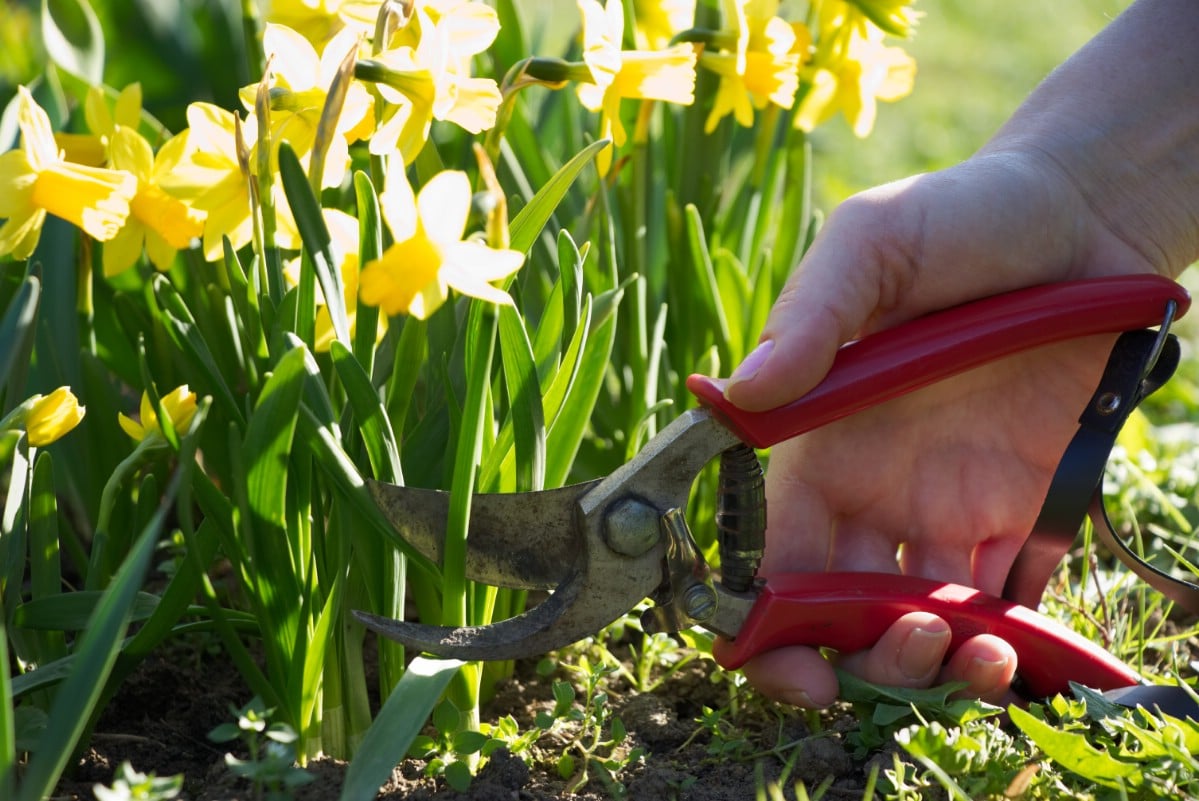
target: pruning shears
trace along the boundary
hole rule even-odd
[[[545,653],[590,636],[650,598],[641,620],[648,632],[670,632],[699,625],[718,635],[713,653],[718,664],[733,670],[764,650],[794,643],[850,651],[871,646],[892,622],[911,610],[926,610],[945,618],[953,631],[951,651],[972,634],[994,633],[1014,645],[1024,692],[1036,698],[1067,690],[1071,681],[1105,692],[1144,684],[1138,673],[1099,646],[1034,611],[1049,576],[1028,568],[1047,552],[1064,554],[1088,510],[1102,520],[1102,474],[1116,432],[1134,406],[1170,376],[1178,361],[1179,345],[1167,329],[1191,303],[1187,291],[1165,277],[1137,275],[1050,284],[1002,294],[931,314],[842,346],[824,381],[799,400],[767,412],[746,412],[728,403],[717,380],[692,375],[686,384],[701,404],[673,420],[630,461],[605,478],[538,492],[473,496],[465,569],[471,580],[502,587],[550,591],[543,602],[519,616],[480,627],[438,627],[355,612],[368,628],[423,652],[468,660],[506,660]],[[971,588],[907,575],[874,573],[799,573],[758,578],[767,522],[763,472],[755,452],[955,374],[1025,350],[1072,338],[1123,332],[1051,487],[1036,528],[1015,565],[1002,599]],[[449,493],[372,482],[372,495],[405,541],[434,562],[442,561]],[[721,574],[715,579],[694,539],[685,512],[694,479],[715,458],[720,460],[716,520]],[[1133,569],[1182,605],[1199,611],[1199,588],[1139,561]],[[1124,545],[1108,528],[1114,550]]]

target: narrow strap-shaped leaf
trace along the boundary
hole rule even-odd
[[[556,370],[542,381],[541,400],[545,425],[548,431],[561,410],[563,402],[568,395],[578,370],[581,355],[587,339],[591,313],[591,298],[586,297],[581,314],[581,323],[576,329],[575,333]],[[480,472],[479,485],[489,491],[493,491],[504,485],[502,481],[509,481],[511,488],[516,488],[513,476],[515,472],[515,435],[512,425],[506,421]],[[556,485],[547,484],[550,488]]]
[[[568,231],[564,229],[558,236],[558,259],[562,291],[561,304],[563,313],[562,344],[564,348],[573,334],[578,324],[584,290],[583,285],[583,265],[587,244],[585,244],[583,252],[576,246]]]
[[[49,453],[43,452],[36,458],[31,486],[28,521],[31,598],[35,602],[64,597],[59,541],[58,514],[53,462]],[[47,631],[39,636],[38,664],[62,657],[67,651],[65,637],[62,631]]]
[[[757,330],[748,331],[747,315],[751,307],[751,289],[744,269],[733,253],[719,248],[713,255],[713,265],[718,304],[725,318],[725,323],[730,337],[728,344],[730,364],[738,363],[747,351],[745,347],[746,340],[757,335]]]
[[[103,591],[78,590],[49,597],[33,599],[15,608],[13,615],[13,624],[27,629],[43,631],[81,631],[87,627],[92,613],[103,596]],[[129,609],[130,621],[135,622],[148,619],[160,602],[159,596],[146,592],[138,592]]]
[[[564,291],[561,277],[552,288],[533,337],[534,360],[537,366],[539,377],[543,385],[548,381],[550,376],[557,368],[561,351],[569,345],[569,339],[575,335],[573,330],[570,337],[564,337],[564,317],[562,299]]]
[[[244,426],[245,418],[240,406],[224,378],[193,316],[181,297],[165,276],[156,274],[152,280],[153,292],[162,312],[159,316],[169,337],[175,345],[202,373],[226,415]]]
[[[728,321],[721,300],[711,256],[708,247],[702,219],[698,209],[692,205],[685,207],[685,215],[688,240],[692,259],[693,273],[692,280],[707,313],[702,323],[713,329],[714,339],[719,349],[722,360],[732,364],[731,351],[729,345],[731,337]]]
[[[287,143],[281,143],[279,150],[279,169],[285,193],[294,216],[304,247],[308,254],[323,292],[336,338],[347,347],[351,347],[348,318],[345,306],[344,293],[340,270],[333,255],[331,240],[318,200],[314,195],[296,155]]]
[[[524,322],[514,307],[504,306],[499,309],[499,330],[501,355],[514,433],[517,465],[517,492],[544,489],[545,471],[545,426],[540,387],[534,362],[532,348]]]
[[[581,359],[576,379],[572,384],[572,390],[563,403],[562,409],[556,417],[547,439],[547,487],[563,486],[569,479],[570,468],[574,461],[603,384],[603,375],[608,368],[616,336],[616,315],[612,315],[603,322],[589,338]]]
[[[362,437],[373,472],[378,479],[392,483],[402,483],[403,479],[396,438],[386,412],[368,376],[353,354],[338,342],[334,341],[330,348],[330,355],[361,431]]]
[[[537,237],[554,212],[569,188],[583,168],[601,149],[610,143],[606,139],[593,142],[574,156],[554,174],[550,180],[531,198],[529,202],[512,220],[510,226],[510,248],[525,253],[531,248]]]
[[[19,791],[18,801],[37,801],[48,796],[64,770],[78,740],[88,723],[114,663],[129,621],[129,616],[154,552],[159,534],[181,482],[186,481],[192,462],[181,462],[166,489],[162,503],[153,519],[140,534],[99,603],[77,646],[71,672],[58,689],[49,713],[47,726],[31,759]]]
[[[251,566],[264,577],[255,585],[263,612],[268,615],[264,628],[284,654],[294,649],[299,601],[302,596],[302,575],[306,568],[306,555],[294,552],[286,515],[289,462],[299,405],[307,375],[304,362],[307,353],[304,348],[293,348],[278,362],[273,373],[264,386],[247,429],[242,449],[242,457],[246,466],[246,496],[250,519],[245,521],[243,529],[248,537],[248,554]]]
[[[360,170],[354,173],[354,185],[359,226],[359,265],[363,266],[381,256],[383,247],[381,215],[377,195],[368,175]],[[355,303],[354,353],[369,375],[373,375],[376,338],[379,322],[379,308],[368,304]]]
[[[4,403],[0,410],[0,418],[24,399],[20,396],[24,381],[13,381],[13,390],[5,392],[15,365],[21,374],[28,363],[27,359],[34,337],[34,331],[41,294],[41,281],[35,276],[29,275],[24,280],[0,320],[0,398]]]
[[[361,475],[348,455],[328,429],[320,425],[317,419],[307,407],[301,405],[296,441],[315,454],[317,466],[331,482],[334,488],[349,502],[349,506],[358,516],[361,522],[386,539],[405,554],[408,559],[430,580],[439,581],[438,570],[399,536],[372,498]]]
[[[4,622],[6,612],[0,599],[0,798],[14,798],[13,789],[17,764],[15,741],[15,704],[10,700],[14,698],[10,671],[10,656],[8,648],[8,636]]]
[[[389,696],[365,736],[347,771],[339,801],[369,801],[375,798],[395,767],[403,758],[462,663],[455,660],[440,660],[417,657],[409,666],[403,677]]]
[[[408,317],[403,320],[395,348],[391,375],[386,384],[386,404],[389,418],[395,428],[398,440],[404,438],[407,418],[422,365],[425,361],[425,350],[428,345],[426,321]]]
[[[495,347],[497,324],[495,314],[480,301],[472,301],[468,317],[466,341],[473,344],[467,354],[467,376],[466,391],[454,456],[450,506],[443,555],[443,616],[442,625],[461,626],[473,621],[467,619],[466,541],[471,507],[471,499],[475,489],[483,435],[484,415],[489,413],[487,405],[491,369]]]
[[[26,557],[27,537],[26,515],[28,511],[27,500],[32,466],[29,461],[24,431],[0,431],[0,468],[7,468],[6,486],[2,495],[4,502],[0,510],[0,578],[3,582],[3,604],[10,609],[19,605],[22,591]]]
[[[300,722],[306,731],[320,726],[317,711],[325,663],[331,639],[334,635],[335,624],[342,619],[342,602],[345,586],[345,570],[338,572],[308,636],[300,676]]]

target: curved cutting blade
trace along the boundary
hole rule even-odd
[[[664,548],[661,544],[639,557],[597,556],[595,549],[604,545],[592,542],[592,548],[580,548],[566,567],[569,574],[548,598],[522,615],[483,626],[441,627],[396,620],[355,610],[352,614],[368,628],[413,649],[444,657],[468,660],[506,660],[533,656],[559,649],[596,633],[629,611],[659,585]]]
[[[471,580],[495,586],[533,590],[552,590],[565,580],[583,547],[582,528],[575,520],[578,499],[597,485],[599,480],[556,489],[512,494],[477,494],[472,497],[466,559],[466,576]],[[404,487],[368,480],[368,487],[375,501],[404,540],[436,564],[442,564],[450,501],[450,492]]]

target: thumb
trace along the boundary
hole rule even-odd
[[[902,208],[889,211],[880,190],[870,195],[861,195],[844,202],[830,217],[799,266],[784,286],[770,313],[757,346],[736,369],[726,384],[725,395],[733,404],[750,411],[768,410],[796,399],[818,384],[828,371],[840,346],[861,333],[883,316],[888,316],[915,278],[917,267],[906,234]]]
[[[1032,162],[1010,153],[972,159],[942,171],[915,176],[854,195],[833,211],[796,271],[786,283],[765,324],[759,344],[726,381],[725,393],[730,402],[748,411],[764,411],[797,399],[820,382],[831,366],[838,348],[850,339],[899,324],[922,314],[1000,292],[1079,274],[1096,275],[1130,271],[1109,266],[1123,261],[1111,255],[1093,262],[1080,261],[1091,244],[1084,235],[1092,229],[1078,221],[1088,219],[1075,190]]]

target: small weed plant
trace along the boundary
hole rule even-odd
[[[225,754],[225,763],[233,774],[252,783],[254,798],[260,801],[281,801],[292,797],[292,789],[312,781],[312,776],[298,767],[295,746],[297,735],[287,723],[270,721],[273,710],[266,708],[260,698],[255,698],[240,709],[230,708],[237,721],[222,724],[208,733],[208,739],[218,743],[239,741],[248,754],[248,758],[242,759],[230,753]]]

